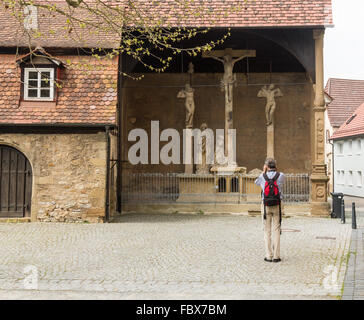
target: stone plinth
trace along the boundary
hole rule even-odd
[[[216,165],[212,167],[210,171],[215,174],[217,175],[226,176],[240,173],[245,174],[247,170],[247,168],[246,167],[228,166],[230,165],[225,166],[221,165]]]
[[[310,212],[312,216],[325,217],[329,217],[330,215],[330,204],[327,202],[310,202]]]
[[[178,174],[179,188],[179,197],[176,202],[198,202],[215,201],[216,195],[215,183],[215,179],[214,175],[210,174]]]
[[[216,174],[182,174],[178,175],[179,185],[179,197],[176,202],[187,203],[209,202],[216,203],[238,203],[242,201],[241,196],[247,188],[241,177],[243,177],[237,173],[245,173],[247,168],[241,167],[224,167],[223,172],[221,167],[210,170]],[[254,178],[251,183],[254,185]],[[253,187],[249,187],[248,191]]]
[[[231,187],[231,179],[236,178],[232,175],[222,177],[217,175],[209,174],[204,175],[198,174],[182,174],[178,175],[179,185],[179,197],[176,202],[183,203],[204,203],[208,202],[215,203],[238,203],[241,199],[239,190],[236,192],[232,192]],[[219,185],[221,188],[222,184],[218,179],[225,179],[224,188],[225,191],[219,191]],[[239,186],[242,184],[239,180]]]

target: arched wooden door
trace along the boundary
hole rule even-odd
[[[0,218],[15,217],[30,217],[32,186],[32,171],[30,163],[24,155],[14,148],[0,144]]]

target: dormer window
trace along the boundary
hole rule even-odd
[[[24,68],[24,100],[33,100],[54,101],[54,68],[33,67],[35,68]]]
[[[22,79],[22,85],[21,89],[22,95],[21,101],[32,103],[35,101],[56,102],[58,92],[57,88],[61,78],[61,71],[64,67],[63,62],[51,56],[41,48],[36,48],[34,51],[16,60],[19,65],[20,65],[22,73],[21,77]]]

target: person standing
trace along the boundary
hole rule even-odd
[[[281,261],[280,254],[280,243],[281,225],[282,215],[281,211],[282,207],[282,191],[285,177],[283,173],[277,171],[276,161],[272,158],[267,158],[264,165],[262,174],[255,180],[255,184],[261,187],[262,191],[262,202],[261,211],[263,220],[265,248],[265,256],[264,261],[269,262],[274,262],[276,263]]]

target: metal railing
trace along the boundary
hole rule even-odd
[[[204,175],[169,173],[123,173],[122,180],[122,193],[121,198],[123,203],[215,203],[232,203],[259,202],[261,197],[261,189],[253,183],[257,177],[245,174],[223,175],[214,175],[210,174]],[[308,174],[285,174],[285,181],[283,189],[283,201],[290,203],[295,202],[308,202],[310,195],[310,178]]]

